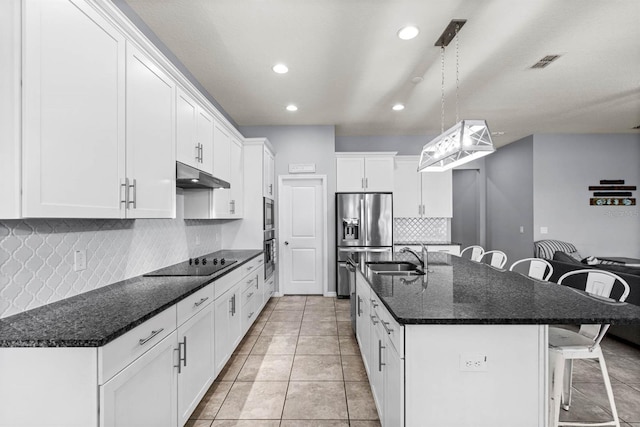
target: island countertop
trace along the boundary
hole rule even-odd
[[[238,259],[236,263],[209,276],[173,277],[149,277],[139,276],[96,289],[79,295],[17,314],[0,320],[0,347],[97,347],[102,346],[166,309],[212,282],[231,272],[262,253],[262,250],[221,250],[205,256]]]
[[[535,280],[514,272],[499,270],[487,265],[448,255],[439,254],[429,254],[428,273],[423,276],[394,276],[371,273],[365,261],[388,260],[389,255],[375,254],[360,263],[359,270],[394,318],[401,324],[603,324],[608,323],[622,325],[640,324],[640,306],[603,300],[576,289],[550,282]],[[396,252],[394,259],[412,262],[417,260],[409,254]]]

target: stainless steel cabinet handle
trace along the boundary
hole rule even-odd
[[[248,316],[248,319],[252,319],[251,318],[255,312],[251,312]]]
[[[362,189],[365,189],[364,178],[361,178],[361,185]]]
[[[197,307],[201,305],[207,300],[209,299],[209,297],[206,297],[202,298],[197,302],[194,303],[194,306]]]
[[[358,296],[357,299],[358,297],[358,305],[357,307],[358,315],[359,317],[362,313],[361,307],[362,299],[362,298]]]
[[[196,153],[195,158],[196,162],[199,162],[200,160],[199,155],[200,157],[200,145],[198,142],[195,147]]]
[[[374,325],[376,325],[378,322],[374,319],[376,319],[376,316],[374,315],[370,315],[371,320]]]
[[[229,313],[233,315],[233,297],[229,299]]]
[[[178,368],[178,374],[182,373],[181,372],[181,365],[180,360],[181,362],[180,353],[181,343],[179,343],[178,348],[176,348],[173,350],[178,352],[178,361],[177,365],[172,365],[177,368]]]
[[[273,195],[273,184],[269,184],[269,194],[272,195]]]
[[[129,181],[126,177],[121,183],[120,185],[121,189],[121,203],[125,203],[125,209],[128,209],[129,199],[129,193],[128,189],[129,185]]]
[[[236,311],[236,296],[235,294],[232,298],[232,315],[235,315]]]
[[[380,305],[375,301],[377,300],[371,299],[371,303],[374,308],[376,308]]]
[[[136,187],[137,189],[137,183],[136,179],[133,179],[133,184],[129,186],[133,193],[131,198],[128,202],[129,204],[133,204],[133,208],[136,209],[137,205],[137,192]]]
[[[247,299],[251,299],[249,298],[255,293],[252,292],[248,294],[247,295]]]
[[[152,330],[150,335],[147,337],[139,340],[139,345],[143,345],[145,344],[156,336],[164,330],[164,328],[161,328],[157,330]]]
[[[180,351],[179,354],[179,362],[181,361],[183,362],[183,366],[186,367],[187,365],[187,338],[185,335],[183,338],[183,342],[181,343],[179,343],[179,349],[181,345],[183,349],[183,357],[180,357]]]
[[[368,178],[365,178],[365,188],[368,188]]]
[[[259,279],[258,275],[256,275],[255,280],[256,281],[255,286],[257,290],[259,287]]]
[[[394,331],[393,330],[392,328],[388,328],[389,322],[386,322],[381,320],[381,322],[384,328],[388,335],[389,334]]]
[[[383,363],[382,360],[382,349],[387,348],[384,346],[382,346],[382,344],[381,340],[378,340],[379,345],[378,347],[379,365],[379,372],[383,371],[382,370],[382,366],[386,365],[386,363]]]

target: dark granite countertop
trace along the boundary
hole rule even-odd
[[[5,318],[0,319],[0,347],[98,347],[106,344],[183,299],[215,280],[229,273],[262,253],[262,250],[222,250],[205,256],[220,258],[234,258],[239,261],[210,276],[202,277],[135,277],[66,299]]]
[[[487,265],[440,253],[429,254],[429,273],[424,276],[391,276],[372,273],[363,261],[360,266],[360,271],[368,281],[374,291],[395,319],[402,324],[602,324],[606,323],[623,325],[640,324],[640,306],[625,303],[607,302],[572,288],[549,282],[534,280],[514,272],[498,270]],[[416,261],[413,255],[396,253],[393,259],[412,262]],[[381,254],[375,259],[369,257],[368,261],[391,259],[391,255]]]
[[[428,246],[447,245],[460,245],[460,243],[454,242],[432,241],[424,241],[415,240],[411,241],[394,241],[394,245],[418,245],[423,244]]]

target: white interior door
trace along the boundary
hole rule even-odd
[[[322,294],[326,287],[327,268],[326,259],[326,197],[325,182],[322,177],[283,177],[281,183],[280,202],[279,206],[280,212],[281,244],[280,242],[281,254],[280,266],[281,272],[281,291],[285,294]]]

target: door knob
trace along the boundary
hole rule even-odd
[[[289,245],[289,242],[287,241],[284,242],[285,245]]]

